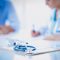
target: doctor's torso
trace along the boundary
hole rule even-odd
[[[51,16],[51,22],[50,27],[51,25],[50,29],[52,30],[49,30],[53,33],[60,33],[60,10],[56,11],[56,9],[54,9]]]
[[[2,0],[0,3],[0,25],[5,25],[6,21],[8,17],[8,13],[9,9],[8,7],[8,3],[9,2],[5,1]]]

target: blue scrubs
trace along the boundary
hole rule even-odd
[[[17,18],[16,13],[14,9],[14,7],[13,7],[11,2],[6,0],[0,0],[0,25],[4,26],[7,21],[9,22],[11,27],[16,31],[19,29],[19,22]]]
[[[0,2],[0,25],[5,25],[5,23],[8,17],[8,10],[5,8],[7,8],[6,5],[6,1],[2,0]]]

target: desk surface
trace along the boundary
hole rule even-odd
[[[29,43],[29,45],[32,45],[36,47],[38,49],[33,53],[39,52],[37,53],[48,51],[54,50],[55,49],[51,48],[50,43],[50,41],[40,40],[40,38],[30,38],[32,39],[27,40],[29,39],[25,40],[24,38],[24,41]],[[28,59],[32,60],[36,60],[38,57],[38,60],[42,59],[42,60],[47,59],[49,60],[50,57],[49,56],[48,54],[44,54],[42,57],[42,55],[38,55],[34,57],[31,58],[31,59],[27,56],[23,56],[15,54],[13,50],[12,52],[12,48],[4,45],[4,48],[13,53],[14,53],[14,60],[18,60],[16,59],[21,60],[19,59],[26,60],[30,60]],[[5,42],[5,39],[3,39],[4,40]],[[6,41],[7,41],[8,40],[6,40]],[[45,58],[43,58],[43,57],[44,57]],[[48,58],[48,57],[49,57],[49,58]]]
[[[28,42],[29,44],[30,45],[35,46],[37,50],[35,51],[34,52],[34,53],[38,52],[42,52],[49,51],[56,49],[57,48],[52,48],[51,45],[51,43],[58,43],[58,41],[56,42],[57,41],[53,42],[55,41],[42,40],[44,37],[42,36],[34,38],[31,37],[30,32],[29,34],[25,33],[20,33],[22,34],[16,34],[7,36],[7,34],[3,39],[3,35],[1,38],[0,36],[1,39],[0,44],[2,40],[3,45],[0,46],[1,47],[2,46],[6,49],[12,51],[12,49],[6,45],[8,45],[8,42],[5,46],[5,42],[8,40],[4,39],[8,37],[8,39],[12,39],[22,41]],[[20,57],[24,58],[21,56],[22,55],[18,55],[14,53],[15,58],[14,59],[14,60],[18,60],[16,59],[20,60],[21,58]],[[24,60],[26,59],[22,59]],[[18,59],[18,58],[19,58],[20,59]],[[27,58],[27,60],[28,60],[28,59]],[[35,59],[34,58],[34,60],[35,60]]]
[[[52,51],[52,50],[55,50],[56,48],[53,48],[51,44],[54,44],[56,46],[57,44],[60,43],[60,42],[59,42],[58,41],[56,42],[56,41],[54,42],[55,41],[41,40],[40,37],[39,38],[29,38],[29,39],[24,39],[22,40],[22,39],[19,39],[19,41],[16,40],[16,39],[14,39],[14,38],[11,40],[13,42],[12,40],[13,40],[18,43],[17,44],[26,45],[26,41],[28,43],[28,45],[30,45],[30,46],[34,46],[36,49],[35,51],[33,51],[33,53],[40,53],[40,52],[45,52],[45,51]],[[11,52],[13,47],[12,46],[10,47],[8,46],[9,42],[7,42],[9,40],[3,39],[0,41],[0,47],[3,47],[6,48],[6,49],[11,50]],[[57,47],[59,49],[60,47]],[[10,40],[10,39],[9,39]]]

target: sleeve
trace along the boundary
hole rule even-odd
[[[50,33],[49,30],[50,30],[50,26],[51,22],[49,17],[47,20],[46,18],[44,22],[43,23],[45,24],[41,25],[41,27],[39,28],[39,32],[43,35]]]
[[[20,23],[16,15],[16,10],[15,12],[14,8],[10,2],[9,6],[8,19],[7,21],[12,28],[16,31],[20,30],[19,29]]]
[[[49,30],[47,25],[42,27],[39,29],[39,32],[43,35],[44,35],[49,32],[47,31]]]

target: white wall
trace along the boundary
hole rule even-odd
[[[14,5],[16,9],[18,17],[20,21],[20,25],[21,27],[19,28],[24,29],[32,29],[32,26],[34,23],[35,27],[37,27],[37,29],[43,25],[47,25],[45,24],[48,23],[49,18],[48,18],[50,14],[49,12],[49,8],[45,5],[45,0],[13,0]]]

